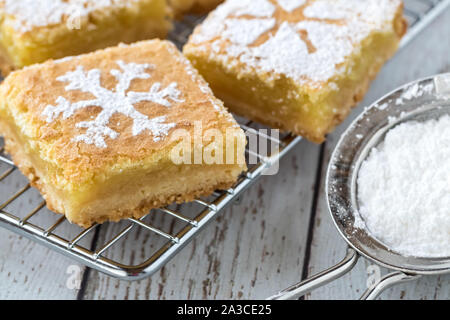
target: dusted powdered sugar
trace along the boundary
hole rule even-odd
[[[105,138],[116,139],[120,134],[109,127],[110,118],[116,113],[120,113],[133,120],[132,134],[136,136],[147,130],[152,134],[155,142],[168,135],[169,130],[175,127],[176,123],[166,123],[166,117],[162,116],[151,119],[134,108],[135,104],[144,101],[153,102],[168,108],[175,102],[181,102],[180,97],[181,93],[177,88],[177,83],[173,82],[165,88],[161,89],[161,83],[155,82],[148,92],[139,92],[127,91],[134,79],[148,79],[152,76],[144,71],[155,67],[147,64],[126,63],[120,60],[116,62],[121,70],[113,69],[110,73],[118,80],[114,91],[103,88],[100,81],[101,75],[100,69],[93,69],[86,72],[82,66],[78,66],[77,69],[57,78],[58,81],[67,82],[66,91],[76,90],[92,94],[95,99],[72,102],[61,96],[57,98],[55,106],[49,105],[43,110],[43,115],[49,124],[62,115],[63,120],[72,117],[78,110],[93,106],[101,107],[102,111],[91,121],[83,121],[76,124],[77,128],[86,129],[85,133],[75,137],[73,141],[94,145],[99,148],[107,148]]]
[[[407,122],[399,125],[387,133],[385,140],[381,146],[373,149],[371,153],[361,167],[358,179],[358,196],[362,221],[370,233],[384,243],[391,249],[404,255],[424,257],[450,257],[450,116],[446,115],[437,120],[430,120],[426,122]]]
[[[406,89],[398,99],[397,97],[396,103],[397,105],[402,104],[403,104],[405,100],[411,100],[411,99],[420,97],[427,93],[429,94],[433,91],[434,87],[433,83],[428,84],[426,85],[422,85],[418,83],[415,83]]]
[[[14,27],[17,31],[24,32],[30,31],[35,27],[43,27],[58,24],[64,21],[73,19],[87,15],[93,11],[103,8],[113,6],[126,6],[138,0],[0,0],[1,10],[5,13],[14,17],[15,21]]]
[[[336,20],[347,20],[345,21],[356,20],[362,21],[371,24],[375,27],[380,27],[382,22],[387,18],[386,13],[390,17],[392,17],[400,3],[400,1],[392,0],[316,0],[306,7],[304,11],[305,17],[312,18]]]
[[[231,38],[244,45],[251,44],[244,40],[248,39],[248,35],[239,28],[237,24],[243,24],[247,23],[247,27],[251,27],[253,38],[257,38],[268,30],[264,26],[267,22],[273,20],[261,19],[254,20],[253,23],[244,18],[241,20],[235,18],[246,16],[250,16],[260,18],[271,18],[275,12],[275,7],[269,0],[257,0],[257,5],[255,5],[255,0],[230,0],[219,6],[201,26],[201,32],[193,35],[192,41],[195,43],[200,43],[211,40],[221,35],[225,29],[225,23],[229,31],[226,33],[229,40]],[[226,20],[229,17],[235,17],[230,19]],[[255,32],[259,30],[259,35]],[[258,26],[259,23],[263,26]],[[239,38],[245,38],[242,40]]]
[[[222,35],[224,37],[230,40],[235,44],[246,46],[251,44],[255,42],[259,37],[267,31],[271,29],[275,26],[276,20],[274,19],[260,19],[256,20],[252,19],[227,19],[225,23],[226,28]]]
[[[264,0],[245,1],[241,0],[228,0],[209,16],[193,35],[191,42],[199,45],[199,50],[204,50],[203,43],[211,40],[214,51],[210,58],[222,60],[227,66],[233,66],[236,59],[244,64],[244,69],[250,71],[255,70],[274,75],[284,75],[301,83],[310,80],[319,83],[327,80],[339,73],[348,71],[341,66],[369,34],[376,31],[392,31],[392,21],[401,3],[400,0],[324,0],[308,1],[278,0],[271,2]],[[299,14],[297,19],[292,15],[287,22],[274,13],[281,10],[289,12],[302,7],[304,17]],[[266,42],[254,44],[264,33],[268,35]]]
[[[217,9],[215,13],[220,17],[225,18],[231,15],[236,16],[243,16],[247,15],[255,17],[270,17],[274,14],[276,7],[268,0],[231,0],[233,1],[228,1]]]
[[[288,12],[291,12],[298,8],[306,3],[306,0],[277,0],[277,2],[283,9],[284,10]]]
[[[240,56],[240,61],[248,65],[256,65],[263,71],[269,72],[273,70],[276,70],[281,73],[294,73],[298,71],[303,73],[302,67],[308,67],[304,60],[302,61],[297,61],[296,57],[303,56],[308,56],[308,49],[306,44],[301,39],[294,29],[285,21],[278,30],[276,34],[261,45],[257,47],[245,47],[235,44],[229,47],[227,51],[231,56]],[[288,61],[294,62],[294,61],[298,63],[289,64]]]
[[[265,72],[270,72],[275,70],[279,73],[288,75],[296,79],[303,75],[314,81],[320,81],[331,78],[336,72],[336,64],[345,62],[345,57],[351,54],[353,48],[351,40],[346,36],[348,31],[346,26],[339,26],[313,21],[303,21],[296,24],[291,24],[287,22],[283,22],[275,35],[260,46],[256,47],[247,47],[239,46],[239,43],[228,47],[227,51],[230,55],[239,56],[240,61],[248,65],[254,66]],[[306,44],[300,37],[298,31],[303,30],[308,32],[311,42],[316,49],[315,51],[310,53]],[[329,54],[332,49],[333,55]]]

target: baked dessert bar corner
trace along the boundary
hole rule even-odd
[[[67,219],[82,226],[130,217],[138,218],[148,213],[149,209],[177,202],[189,201],[199,196],[208,195],[217,189],[226,189],[232,186],[245,167],[245,134],[219,100],[214,97],[207,84],[190,63],[169,41],[152,40],[107,49],[84,55],[34,65],[11,73],[0,86],[0,134],[5,137],[6,148],[19,168],[42,193],[50,210],[67,215]]]
[[[183,51],[210,84],[216,96],[223,100],[226,106],[236,113],[256,121],[300,135],[319,143],[324,141],[326,135],[348,115],[352,107],[363,98],[371,81],[383,65],[396,52],[400,40],[406,30],[406,23],[402,15],[403,7],[401,0],[228,0],[211,13],[203,23],[197,27]]]
[[[128,43],[155,38],[163,38],[171,28],[170,15],[170,9],[165,0],[110,0],[106,1],[80,0],[0,0],[0,69],[4,77],[13,70],[35,63],[40,63],[50,59],[55,59],[89,52],[123,43]]]

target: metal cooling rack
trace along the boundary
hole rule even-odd
[[[239,196],[249,187],[268,169],[298,143],[302,139],[288,134],[278,138],[272,137],[259,130],[261,126],[253,122],[238,119],[243,129],[251,132],[261,141],[269,141],[272,145],[272,152],[267,155],[246,149],[247,156],[257,160],[255,165],[250,165],[247,173],[243,174],[233,188],[223,191],[216,191],[212,196],[196,200],[192,203],[181,205],[173,205],[166,208],[152,210],[148,215],[140,219],[129,219],[116,223],[108,223],[101,225],[96,225],[84,230],[68,222],[64,216],[56,215],[47,209],[43,200],[20,173],[9,158],[3,154],[3,143],[0,138],[0,225],[74,259],[79,262],[114,277],[129,280],[138,280],[151,275],[157,271],[173,257],[228,205],[239,200]],[[450,4],[450,0],[405,0],[405,13],[410,25],[408,34],[403,38],[401,46],[405,46],[410,41]],[[202,19],[201,17],[188,17],[177,24],[170,38],[180,47],[185,43],[192,30]],[[111,249],[116,246],[121,246],[120,255]]]

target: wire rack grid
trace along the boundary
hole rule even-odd
[[[277,138],[267,135],[258,123],[238,118],[242,128],[262,141],[270,141],[272,148],[269,154],[246,150],[247,156],[259,160],[254,164],[249,166],[249,170],[239,178],[238,182],[230,190],[216,191],[211,197],[196,199],[192,204],[172,205],[166,208],[155,209],[140,219],[128,219],[119,223],[107,223],[103,225],[94,225],[84,230],[68,222],[64,216],[56,215],[47,209],[44,201],[38,193],[20,173],[4,152],[3,143],[0,138],[0,226],[19,234],[72,258],[81,263],[114,277],[127,280],[138,280],[149,276],[156,272],[172,258],[210,222],[222,212],[224,208],[240,199],[240,195],[256,181],[274,163],[279,160],[302,139],[288,134]],[[400,45],[404,46],[450,4],[450,0],[405,0],[405,13],[410,25],[409,31]],[[203,17],[188,17],[178,23],[169,38],[180,47],[184,44],[195,26],[201,21]],[[121,245],[125,254],[108,255],[112,248]],[[140,252],[140,259],[136,259],[136,252]]]

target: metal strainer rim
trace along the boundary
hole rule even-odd
[[[356,250],[360,255],[382,266],[411,274],[440,274],[450,272],[450,257],[435,258],[407,257],[392,251],[379,241],[364,230],[355,229],[352,222],[348,220],[354,219],[356,195],[354,184],[359,171],[359,166],[364,156],[364,152],[372,148],[374,141],[398,123],[411,120],[415,117],[426,116],[427,113],[445,111],[449,107],[447,114],[450,114],[450,96],[444,96],[437,93],[435,82],[443,77],[450,79],[450,73],[428,77],[411,82],[392,91],[374,103],[356,118],[341,136],[331,156],[327,172],[325,189],[328,209],[334,224],[340,234],[350,246]],[[414,85],[424,86],[431,83],[435,86],[431,92],[425,92],[422,96],[406,101],[402,106],[396,106],[395,101],[404,91]],[[390,122],[387,117],[399,117],[402,111],[405,115],[396,121]],[[368,135],[360,139],[356,136],[365,131]],[[348,174],[338,173],[348,166]],[[347,158],[349,149],[352,154],[346,161],[341,160]],[[379,123],[377,117],[384,118],[384,122]],[[384,105],[388,104],[386,108],[376,108]],[[358,125],[365,120],[365,126]],[[361,239],[368,240],[365,244]],[[345,195],[337,194],[337,191]]]

